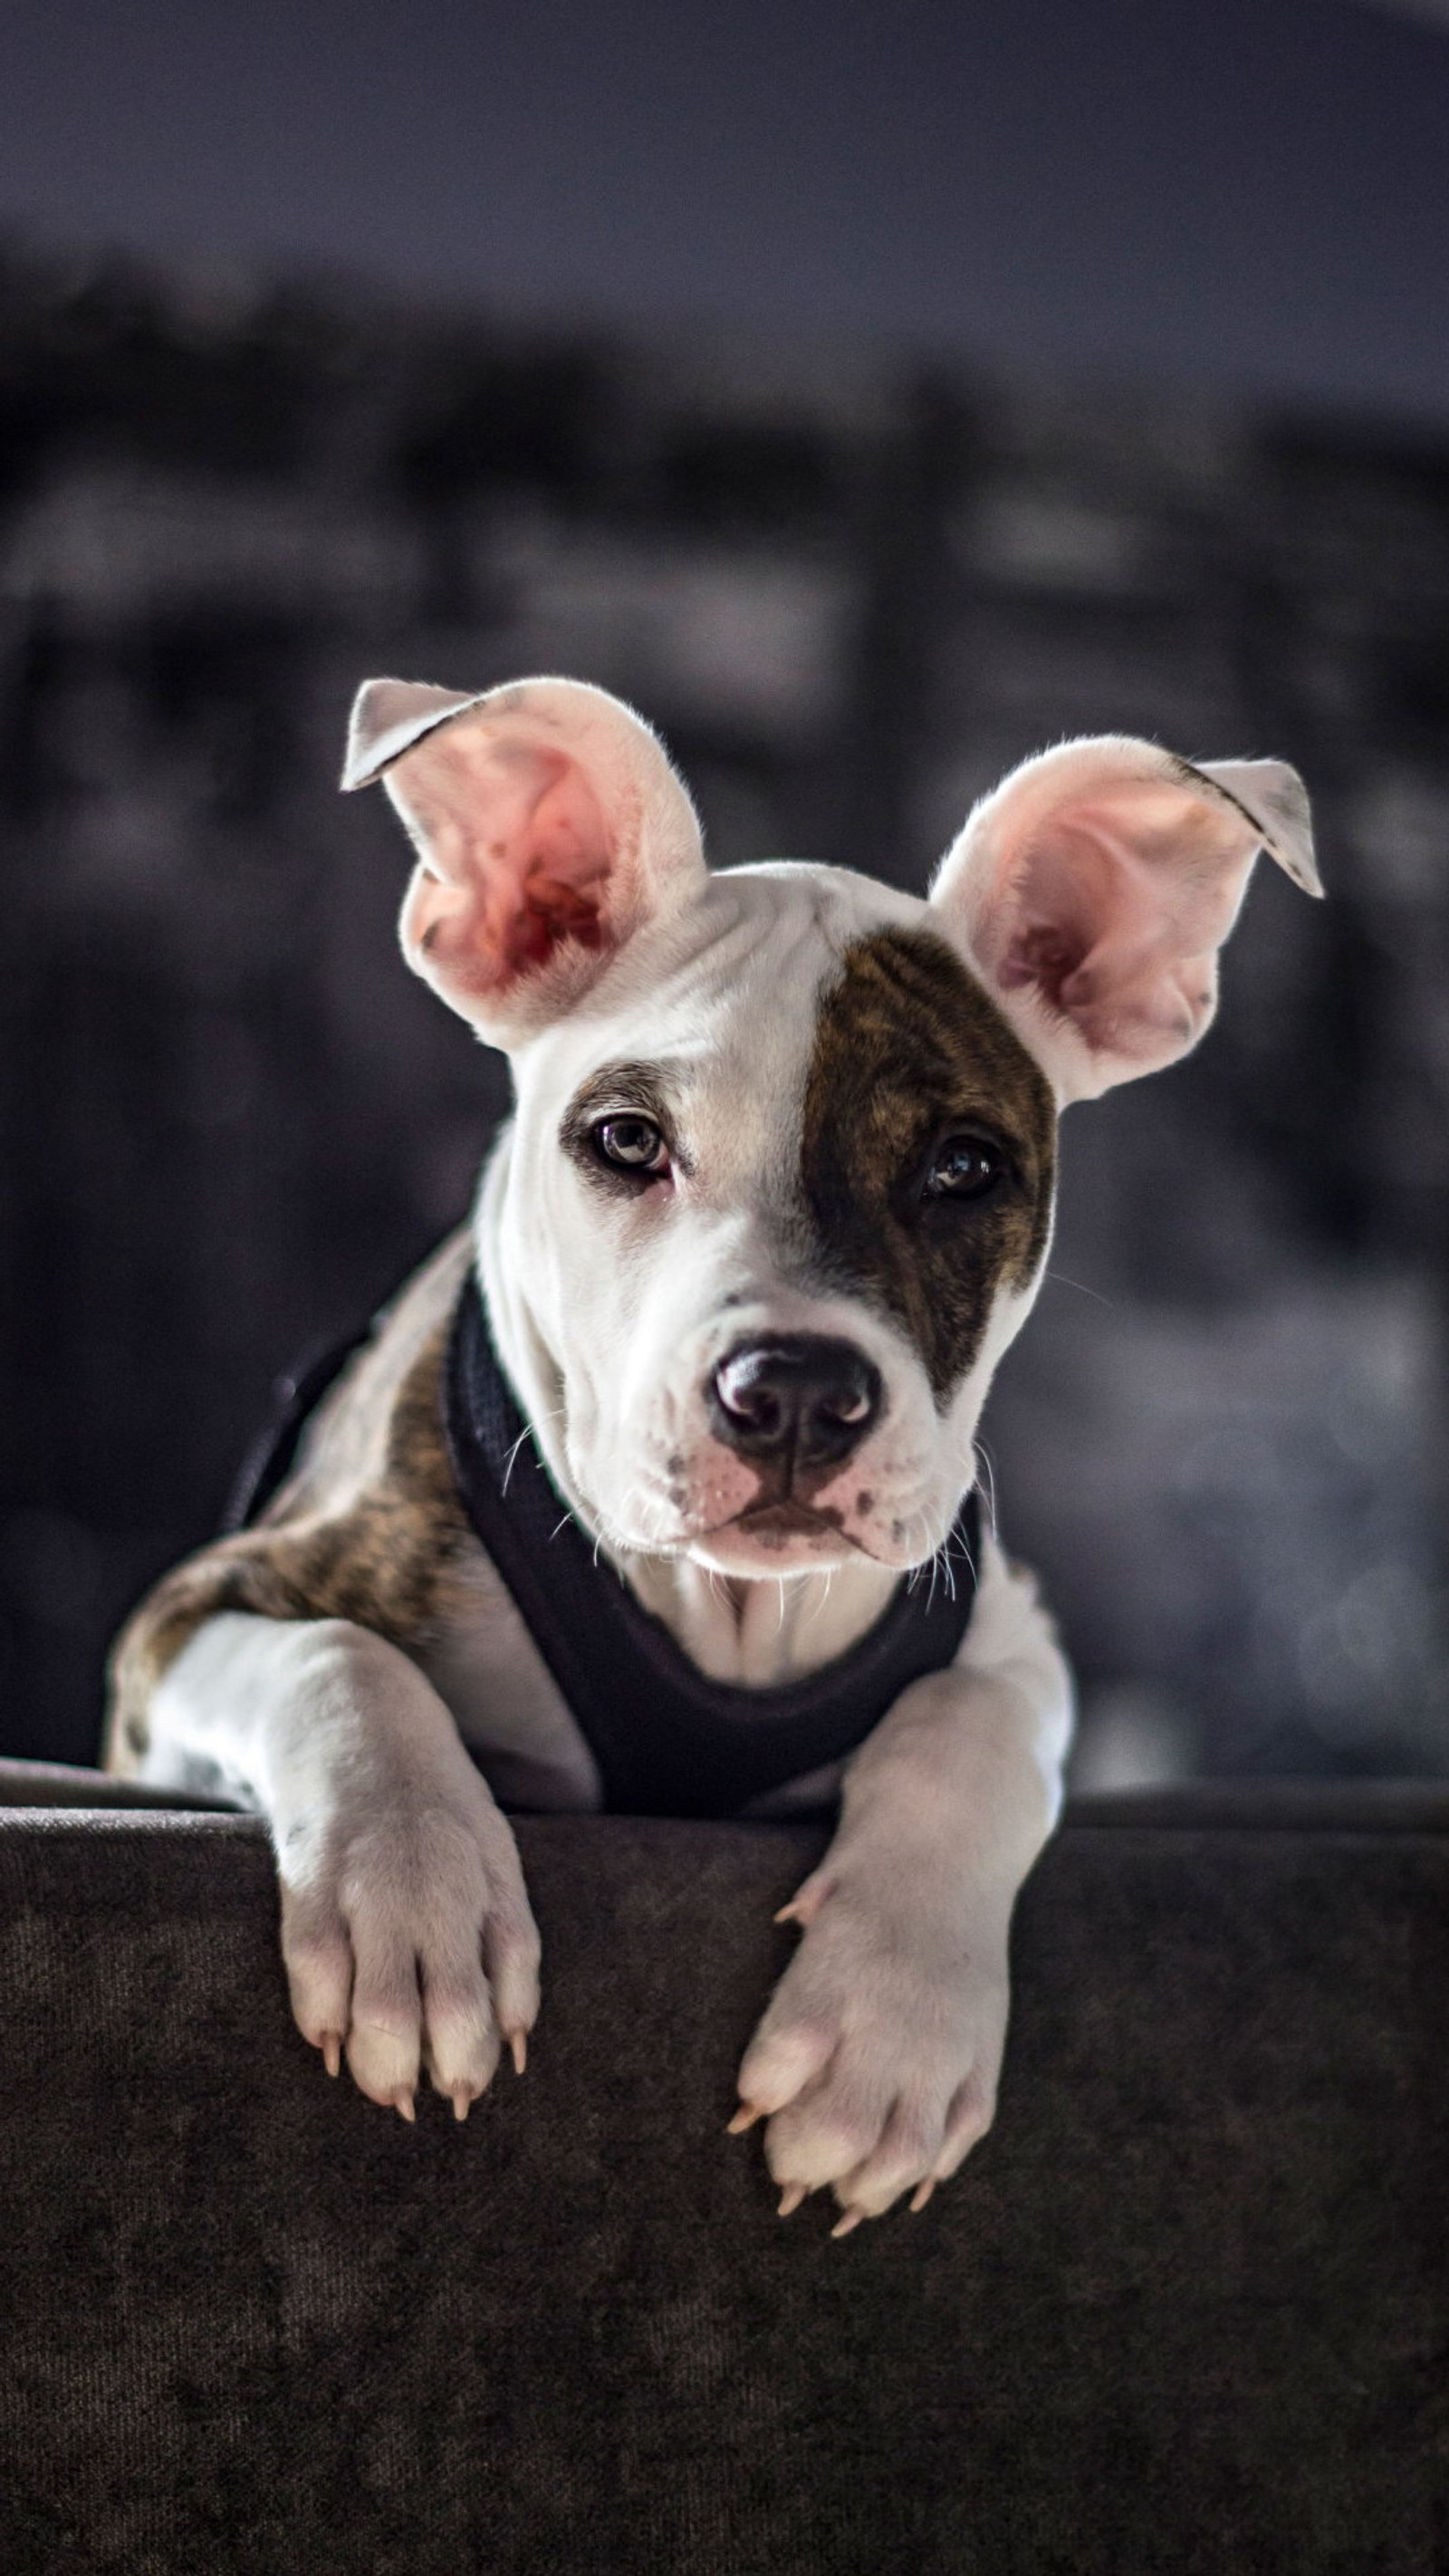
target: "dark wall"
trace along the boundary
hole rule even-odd
[[[786,333],[878,334],[1044,375],[1111,372],[1232,393],[1368,402],[1449,419],[1448,0],[941,0],[629,0],[536,0],[518,9],[467,0],[214,0],[126,8],[111,0],[5,0],[0,12],[0,218],[40,240],[126,246],[143,258],[249,269],[332,262],[408,294],[471,297],[520,313],[596,314],[612,325],[723,317]]]
[[[359,677],[382,669],[469,686],[554,667],[619,688],[660,724],[700,797],[715,859],[824,855],[918,887],[974,794],[1025,752],[1066,731],[1141,730],[1199,757],[1271,753],[1297,761],[1316,796],[1331,903],[1315,908],[1265,870],[1228,958],[1220,1026],[1188,1066],[1069,1117],[1062,1229],[1039,1316],[1006,1370],[987,1430],[1011,1545],[1042,1565],[1087,1685],[1089,1758],[1117,1768],[1444,1769],[1445,1639],[1440,1404],[1449,1073],[1449,457],[1376,428],[1058,393],[714,339],[553,336],[335,297],[224,298],[13,258],[0,276],[0,863],[4,866],[0,1643],[6,1748],[85,1757],[94,1745],[102,1644],[146,1578],[210,1528],[275,1369],[312,1336],[349,1325],[458,1217],[505,1087],[501,1070],[403,970],[392,933],[404,851],[382,801],[334,795],[347,704]]]

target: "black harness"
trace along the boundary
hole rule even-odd
[[[458,1489],[478,1538],[502,1577],[597,1763],[609,1811],[679,1817],[720,1818],[855,1751],[911,1682],[951,1664],[959,1650],[974,1607],[980,1542],[979,1496],[967,1495],[948,1541],[946,1565],[904,1575],[879,1619],[855,1645],[815,1673],[778,1688],[753,1688],[721,1683],[704,1676],[595,1549],[549,1477],[495,1354],[477,1281],[471,1273],[454,1310],[442,1390],[445,1431]],[[286,1476],[306,1417],[357,1341],[288,1380],[286,1412],[233,1500],[229,1526],[246,1526]]]

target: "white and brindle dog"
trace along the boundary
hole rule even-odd
[[[1038,1292],[1051,1230],[1058,1109],[1183,1056],[1212,1020],[1218,959],[1260,847],[1316,894],[1307,804],[1295,772],[1266,760],[1198,767],[1137,739],[1073,740],[1028,761],[973,810],[924,901],[830,866],[778,861],[708,874],[692,803],[646,724],[595,687],[543,678],[477,695],[377,680],[358,696],[344,785],[382,778],[419,854],[400,919],[407,961],[513,1065],[517,1108],[486,1165],[474,1221],[406,1289],[314,1414],[289,1477],[254,1525],[206,1549],[163,1582],[134,1617],[117,1651],[110,1764],[142,1781],[220,1790],[266,1815],[279,1861],[283,1950],[297,2025],[335,2071],[411,2120],[421,2070],[463,2117],[508,2042],[520,2070],[539,2001],[539,1947],[512,1833],[498,1803],[583,1811],[610,1803],[607,1771],[467,1509],[439,1405],[454,1311],[472,1294],[551,1506],[586,1532],[599,1577],[707,1692],[764,1710],[874,1650],[870,1641],[969,1570],[949,1562],[987,1386]],[[839,1798],[834,1839],[786,1912],[804,1934],[740,2066],[738,2127],[758,2117],[784,2209],[829,2188],[847,2228],[948,2177],[991,2123],[1007,2019],[1009,1924],[1016,1892],[1054,1823],[1071,1723],[1071,1680],[1034,1586],[980,1523],[974,1601],[945,1658],[864,1718],[849,1756],[743,1802],[743,1813],[777,1815]]]

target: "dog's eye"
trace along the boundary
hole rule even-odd
[[[601,1121],[592,1131],[593,1143],[601,1158],[616,1168],[647,1175],[663,1175],[669,1168],[668,1151],[661,1131],[654,1121],[639,1115],[619,1115]]]
[[[929,1199],[969,1200],[983,1197],[1001,1177],[1006,1163],[1001,1150],[983,1136],[964,1132],[947,1138],[937,1149],[924,1182],[924,1196]]]

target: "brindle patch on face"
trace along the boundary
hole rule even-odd
[[[1026,1289],[1042,1258],[1049,1230],[1055,1169],[1056,1110],[1046,1079],[987,994],[944,941],[927,931],[882,930],[850,945],[840,978],[822,997],[804,1101],[802,1181],[819,1261],[828,1278],[869,1294],[906,1330],[922,1356],[937,1403],[944,1407],[979,1350],[998,1288]],[[1004,1150],[1008,1168],[981,1199],[924,1198],[921,1190],[936,1147],[961,1127],[988,1136]]]

